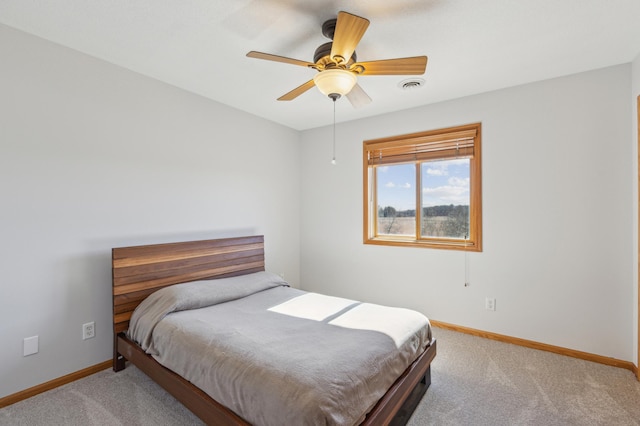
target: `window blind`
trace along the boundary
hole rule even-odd
[[[367,161],[369,166],[415,161],[424,161],[436,159],[473,158],[474,154],[474,144],[477,132],[476,127],[461,130],[458,126],[455,131],[434,134],[430,132],[419,134],[407,135],[401,138],[385,139],[364,142]]]

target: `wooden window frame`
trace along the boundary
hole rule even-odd
[[[447,249],[482,252],[482,223],[481,122],[471,124],[385,138],[363,141],[363,224],[364,244]],[[470,227],[469,238],[464,240],[448,238],[424,237],[420,235],[421,207],[421,183],[420,166],[424,161],[462,158],[470,158]],[[375,169],[379,166],[410,163],[416,164],[416,236],[386,235],[379,235],[377,231],[377,186]]]

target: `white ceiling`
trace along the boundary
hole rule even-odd
[[[316,71],[292,65],[246,58],[246,52],[255,50],[312,62],[315,48],[328,41],[321,33],[321,24],[342,10],[370,19],[370,25],[357,49],[358,60],[363,61],[422,55],[429,57],[423,88],[405,91],[397,85],[408,76],[360,76],[359,83],[374,101],[356,111],[345,98],[338,101],[336,114],[338,122],[375,115],[502,88],[632,61],[640,52],[640,0],[362,0],[358,1],[312,0],[0,0],[0,23],[13,27],[231,106],[299,130],[331,124],[333,117],[332,103],[314,88],[289,103],[276,101],[278,97],[310,79]]]

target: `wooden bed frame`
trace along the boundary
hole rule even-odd
[[[116,372],[124,369],[127,359],[155,381],[206,423],[210,425],[249,425],[246,421],[183,378],[160,364],[142,350],[137,344],[126,337],[130,317],[136,306],[151,293],[166,286],[189,281],[229,277],[264,271],[264,236],[259,236],[244,237],[117,248],[112,249],[113,307],[114,346],[113,368]],[[404,425],[431,383],[430,365],[436,354],[436,343],[433,339],[431,344],[398,379],[367,416],[362,425]]]

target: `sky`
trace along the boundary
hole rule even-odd
[[[439,205],[469,205],[469,163],[470,159],[453,159],[427,162],[422,163],[422,180],[421,189],[423,207]],[[403,164],[399,165],[383,166],[377,167],[378,177],[378,205],[382,207],[392,206],[398,211],[402,210],[415,209],[415,191],[416,181],[414,164]]]

